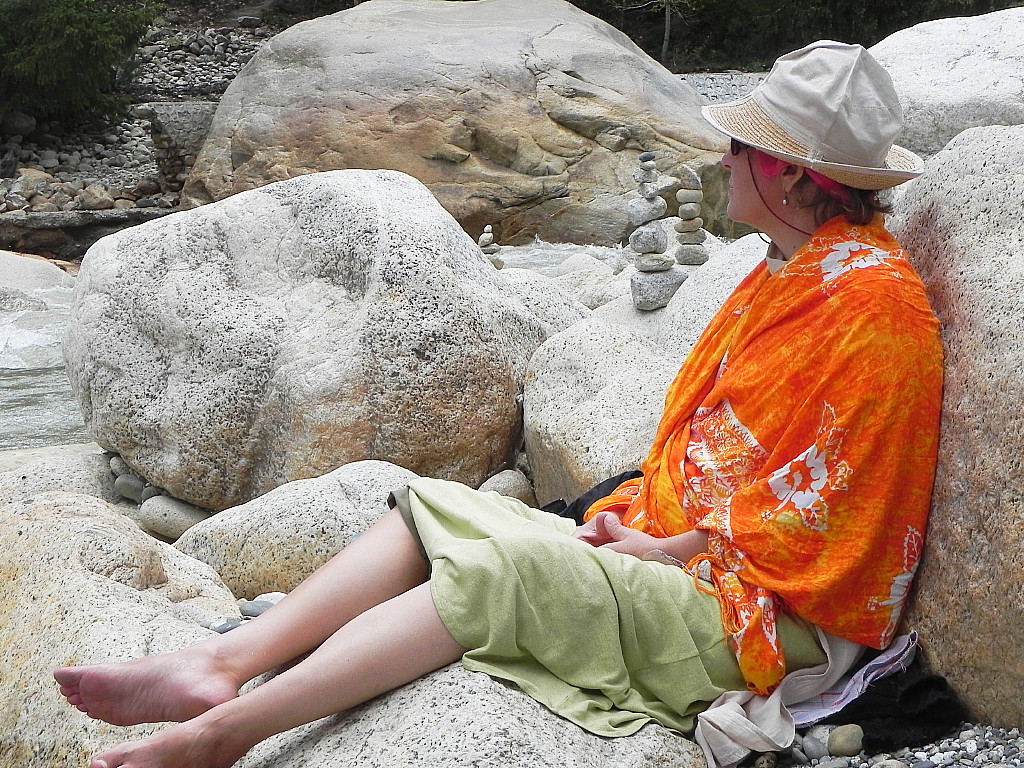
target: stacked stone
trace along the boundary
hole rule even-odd
[[[217,106],[217,102],[200,101],[196,102],[154,102],[138,105],[132,109],[133,116],[144,118],[150,123],[156,163],[159,171],[161,187],[165,190],[179,192],[200,151],[213,120]]]
[[[678,204],[677,218],[674,223],[676,233],[677,246],[674,251],[675,260],[681,265],[698,266],[704,264],[708,258],[708,254],[703,244],[708,234],[703,230],[703,220],[700,216],[703,194],[700,179],[692,169],[685,168],[685,179],[681,179],[682,187],[675,193]]]
[[[478,239],[478,245],[483,252],[497,269],[503,268],[504,264],[503,260],[497,255],[500,251],[500,246],[495,243],[493,233],[492,225],[487,224],[484,228],[482,233]]]
[[[677,178],[658,175],[654,153],[646,152],[639,155],[640,165],[632,177],[638,184],[640,198],[630,201],[627,208],[630,225],[636,227],[629,238],[629,246],[636,254],[633,262],[636,270],[631,279],[631,289],[634,305],[637,309],[648,311],[666,306],[675,292],[688,276],[688,272],[677,264],[675,255],[669,252],[669,236],[666,230],[667,220],[663,221],[669,205],[662,195],[679,185]]]

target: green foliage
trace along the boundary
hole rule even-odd
[[[112,94],[118,67],[124,66],[155,17],[157,9],[151,0],[0,0],[0,108],[20,110],[40,118],[73,118],[112,111],[117,103]]]
[[[655,58],[661,58],[673,72],[735,69],[753,71],[765,69],[780,55],[818,39],[831,39],[870,46],[892,33],[924,21],[953,16],[970,16],[1021,5],[1021,0],[916,0],[902,3],[889,0],[571,0],[574,4],[618,27]],[[661,56],[666,26],[664,15],[666,2],[672,11],[671,40],[667,56]]]

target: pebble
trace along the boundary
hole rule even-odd
[[[860,725],[853,724],[837,726],[828,736],[827,745],[830,754],[836,756],[854,756],[860,753],[863,745],[864,733]]]
[[[138,503],[142,501],[142,495],[145,489],[146,483],[136,475],[129,473],[118,475],[114,482],[114,490],[122,496]]]
[[[209,621],[200,622],[201,626],[214,631],[218,633],[223,634],[242,625],[242,621],[238,619],[230,617],[224,617]]]
[[[817,738],[809,735],[804,737],[803,742],[803,751],[810,760],[820,760],[828,755],[828,750],[825,744]]]

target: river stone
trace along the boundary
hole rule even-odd
[[[552,281],[586,308],[595,309],[629,292],[629,278],[625,270],[615,273],[612,267],[596,258],[584,253],[580,253],[567,259],[557,268],[558,274]]]
[[[1019,7],[977,16],[949,18],[926,22],[895,33],[873,46],[870,51],[891,74],[904,111],[904,126],[899,138],[900,144],[927,155],[936,153],[953,137],[968,127],[1024,124],[1024,90],[1020,87],[1024,74],[1024,55],[1020,43],[1020,30],[1024,24],[1024,8]]]
[[[524,473],[516,468],[501,471],[484,482],[478,489],[483,492],[488,492],[492,491],[504,496],[515,498],[533,507],[537,506],[536,498],[531,483]]]
[[[381,461],[363,461],[346,465],[318,478],[291,482],[243,505],[226,510],[189,528],[174,544],[179,550],[211,566],[237,596],[254,597],[264,592],[289,592],[387,511],[387,497],[391,491],[404,485],[417,476],[408,470]]]
[[[648,56],[618,30],[561,0],[480,0],[471,3],[430,0],[379,0],[292,26],[265,45],[231,83],[220,102],[209,135],[182,192],[184,205],[198,205],[294,175],[341,168],[392,168],[421,179],[466,230],[476,235],[491,223],[498,243],[523,244],[538,236],[550,241],[614,244],[628,235],[625,206],[639,152],[652,149],[664,174],[685,177],[687,161],[716,174],[723,139],[702,120],[697,92]]]
[[[1020,291],[1024,278],[1024,229],[1019,220],[1024,194],[1024,126],[975,128],[964,132],[927,163],[925,175],[913,182],[899,199],[892,227],[927,285],[932,306],[941,323],[946,358],[939,454],[925,553],[907,623],[920,632],[928,663],[951,682],[980,721],[1008,728],[1024,721],[1024,666],[1007,661],[1017,659],[1024,635],[1018,611],[1008,608],[1008,598],[1024,593],[1024,528],[1021,523],[1024,494],[1024,408],[1024,292]]]
[[[155,495],[144,500],[138,510],[129,516],[145,530],[164,539],[175,541],[186,531],[193,526],[209,518],[211,513],[208,511],[166,495]]]
[[[362,768],[392,766],[529,766],[533,768],[607,768],[614,765],[635,768],[706,768],[705,759],[696,744],[652,722],[633,736],[609,739],[594,735],[564,719],[555,716],[525,694],[482,673],[469,672],[453,664],[346,713],[277,735],[258,745],[237,764],[237,768]]]
[[[861,726],[857,724],[847,724],[838,726],[828,735],[827,744],[829,754],[834,756],[851,757],[858,755],[863,748],[864,732]]]
[[[149,537],[103,501],[84,495],[64,493],[40,493],[32,498],[0,503],[0,550],[3,554],[3,577],[0,581],[0,645],[3,649],[3,672],[0,676],[0,751],[5,766],[84,766],[90,754],[158,730],[161,726],[113,727],[92,719],[72,708],[58,694],[50,672],[57,666],[125,660],[178,649],[211,636],[198,622],[224,615],[238,615],[234,599],[206,566]]]
[[[83,262],[64,350],[68,374],[90,433],[100,445],[119,454],[148,482],[191,504],[216,510],[240,504],[290,480],[320,475],[348,462],[371,458],[394,461],[418,473],[477,484],[513,456],[519,439],[520,417],[516,399],[529,357],[551,329],[515,296],[479,249],[420,183],[397,172],[349,170],[303,176],[120,232],[95,244]]]
[[[665,391],[680,365],[627,329],[591,317],[550,338],[534,355],[527,378],[524,403],[525,437],[538,502],[543,505],[557,498],[572,500],[604,479],[628,470],[636,470],[648,453],[664,404]]]
[[[735,242],[714,250],[707,262],[692,272],[689,278],[675,292],[665,310],[653,341],[663,347],[681,362],[689,352],[716,312],[737,286],[755,266],[763,261],[767,245],[755,235],[749,235]]]
[[[75,279],[52,263],[41,258],[0,249],[0,287],[27,293],[53,287],[72,287]]]
[[[125,501],[115,489],[115,477],[109,468],[109,459],[99,446],[89,444],[80,451],[54,454],[46,451],[38,457],[0,474],[0,503],[12,502],[50,491],[63,491],[91,496],[113,504]]]
[[[631,277],[631,293],[636,309],[649,311],[667,306],[677,290],[689,276],[689,272],[681,266],[673,265],[667,270],[655,272],[632,272]]]

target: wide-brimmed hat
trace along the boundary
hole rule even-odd
[[[878,190],[891,187],[921,175],[924,163],[916,154],[893,143],[903,124],[903,111],[889,74],[862,46],[824,40],[778,58],[766,79],[748,95],[733,102],[702,107],[703,117],[722,133],[788,162],[809,168],[853,188]]]

